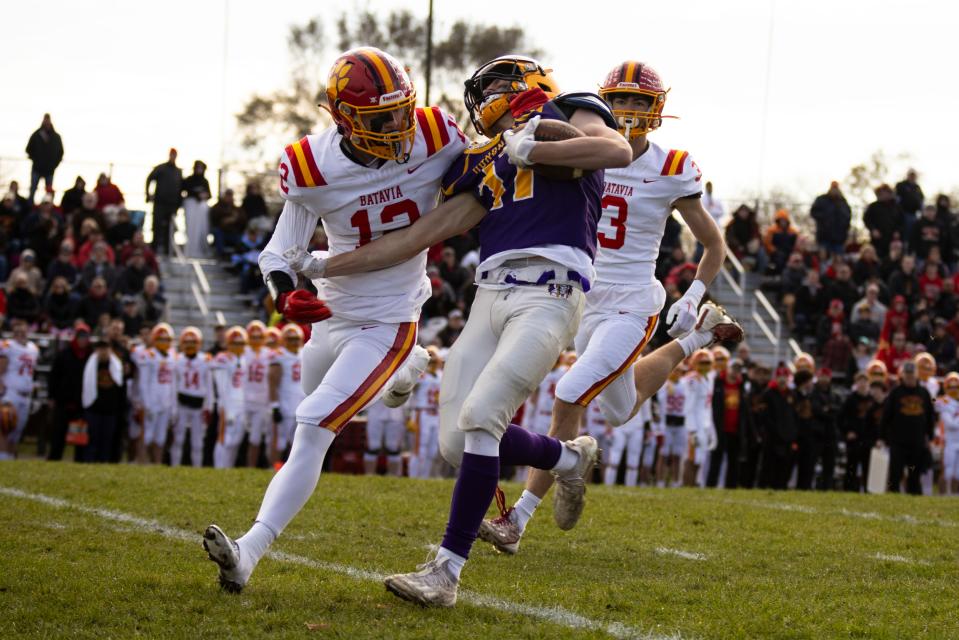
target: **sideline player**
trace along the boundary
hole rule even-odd
[[[664,434],[664,442],[661,449],[657,467],[657,484],[661,487],[677,487],[681,485],[681,471],[688,441],[685,420],[686,383],[684,376],[687,368],[681,363],[670,372],[667,382],[657,392],[660,420],[660,432]]]
[[[432,477],[436,458],[439,451],[439,397],[442,375],[443,361],[436,346],[426,348],[431,357],[427,369],[418,382],[413,403],[415,414],[414,420],[417,426],[416,448],[412,457],[409,475],[413,477],[427,478]]]
[[[937,400],[937,407],[944,429],[943,474],[939,492],[944,495],[953,494],[959,494],[959,374],[951,371],[945,378],[943,383],[944,395]]]
[[[275,431],[272,437],[274,445],[269,454],[271,463],[276,463],[283,455],[292,439],[296,424],[296,409],[306,396],[302,388],[302,366],[300,355],[304,340],[303,330],[297,324],[289,323],[281,329],[281,345],[277,350],[270,368],[270,395],[273,427]]]
[[[633,161],[626,167],[606,171],[596,261],[598,282],[588,294],[581,326],[575,341],[579,359],[558,384],[550,434],[564,440],[573,436],[587,406],[596,399],[611,426],[623,425],[639,408],[633,366],[653,335],[667,296],[662,284],[655,278],[655,269],[666,221],[676,209],[705,250],[697,268],[696,278],[667,314],[670,336],[679,337],[693,329],[701,299],[725,260],[725,247],[721,232],[701,201],[701,171],[686,151],[663,149],[646,136],[661,125],[667,92],[659,75],[649,64],[627,60],[609,72],[599,92],[615,115],[619,131],[629,143]],[[490,541],[519,539],[528,523],[527,513],[533,513],[554,482],[549,474],[533,472],[515,506],[484,525],[481,535]],[[574,527],[581,509],[571,511],[553,509],[557,525],[564,530]]]
[[[202,333],[198,328],[190,326],[184,329],[179,338],[179,351],[176,356],[175,365],[177,405],[177,418],[173,425],[173,439],[170,450],[171,466],[177,466],[181,463],[186,432],[190,431],[191,453],[191,462],[194,467],[202,467],[203,443],[213,398],[213,392],[211,372],[212,358],[209,354],[199,352],[202,342]]]
[[[327,102],[335,125],[287,146],[279,164],[280,191],[285,203],[272,238],[258,260],[277,309],[292,323],[315,323],[308,344],[302,349],[304,390],[309,394],[296,410],[297,426],[289,459],[271,481],[253,527],[235,542],[213,524],[204,533],[204,547],[219,566],[221,586],[234,592],[242,589],[262,555],[312,495],[320,476],[323,460],[335,436],[364,408],[379,397],[390,379],[399,398],[410,393],[429,359],[424,349],[413,355],[421,306],[431,294],[425,250],[414,252],[381,272],[319,281],[322,300],[295,286],[296,273],[282,255],[290,249],[307,247],[320,221],[329,240],[331,257],[348,252],[425,218],[434,225],[432,214],[443,175],[467,144],[454,119],[437,107],[415,109],[416,94],[406,70],[395,58],[371,46],[343,52],[334,63],[327,82]]]
[[[167,323],[159,323],[149,333],[150,346],[139,348],[133,352],[132,357],[137,368],[138,401],[142,404],[135,411],[143,416],[143,440],[150,462],[157,464],[161,463],[170,425],[176,420],[175,412],[176,408],[175,355],[171,348],[174,338],[174,331]]]
[[[693,354],[691,360],[691,371],[686,375],[685,423],[689,445],[684,474],[684,486],[702,486],[705,474],[701,472],[708,459],[708,452],[716,448],[717,436],[713,420],[712,404],[713,386],[713,356],[709,350],[701,349]]]
[[[495,488],[500,458],[507,464],[526,464],[556,471],[564,491],[557,493],[558,508],[568,512],[581,509],[585,473],[595,460],[596,444],[591,438],[581,438],[562,447],[557,439],[540,437],[507,423],[523,400],[548,371],[574,332],[593,269],[586,261],[595,247],[595,229],[589,226],[598,219],[602,176],[596,171],[571,182],[549,181],[539,191],[535,172],[524,173],[530,164],[540,163],[592,169],[629,163],[629,146],[613,129],[616,124],[607,106],[592,94],[570,94],[551,100],[540,90],[527,91],[528,86],[554,88],[552,81],[536,62],[519,56],[504,56],[482,66],[467,83],[467,102],[477,129],[495,134],[489,142],[469,149],[446,192],[467,191],[443,203],[437,222],[417,223],[346,255],[290,261],[313,277],[330,277],[381,269],[480,223],[484,244],[477,276],[479,287],[470,322],[451,350],[441,396],[441,451],[450,463],[462,464],[455,490],[447,536],[436,557],[415,574],[391,576],[386,584],[394,593],[424,604],[454,605],[459,575]],[[706,304],[694,321],[695,330],[644,358],[644,375],[637,375],[637,403],[647,400],[685,354],[721,339],[741,339],[742,329],[719,308]],[[566,108],[571,122],[589,135],[560,142],[535,142],[536,119],[531,110],[551,120]],[[514,124],[513,110],[530,119],[522,131],[497,135]]]
[[[213,456],[215,468],[230,468],[236,465],[237,453],[241,444],[245,430],[244,419],[244,382],[246,375],[247,334],[243,327],[233,326],[226,331],[225,337],[227,349],[215,355],[213,365],[213,379],[218,400],[217,435]]]
[[[37,345],[28,339],[28,323],[21,319],[13,319],[11,323],[12,339],[3,341],[0,345],[0,354],[5,355],[8,361],[6,370],[3,376],[4,393],[3,402],[11,404],[15,411],[16,425],[7,437],[9,450],[15,456],[29,417],[34,384],[34,374],[39,353]]]
[[[266,345],[268,334],[266,326],[260,320],[252,320],[246,327],[247,341],[248,345],[245,357],[244,402],[244,421],[248,436],[247,465],[252,468],[256,467],[259,457],[261,446],[265,443],[268,452],[272,447],[272,436],[268,373],[276,352]]]

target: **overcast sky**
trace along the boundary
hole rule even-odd
[[[926,193],[959,189],[959,164],[952,154],[959,144],[959,84],[955,80],[957,4],[931,1],[833,0],[777,1],[589,2],[576,12],[560,4],[435,0],[436,28],[440,33],[458,18],[473,17],[485,23],[522,26],[564,89],[594,90],[609,68],[626,59],[640,59],[656,67],[671,90],[665,110],[682,118],[668,121],[652,137],[661,146],[688,150],[723,198],[731,199],[779,185],[804,197],[814,196],[876,150],[910,154]],[[288,77],[286,37],[289,26],[322,14],[331,27],[340,8],[352,3],[290,0],[281,3],[167,0],[163,3],[46,0],[0,4],[0,75],[3,79],[0,125],[0,176],[22,178],[24,146],[47,110],[64,139],[69,165],[57,176],[58,190],[65,189],[79,170],[90,180],[109,162],[117,163],[116,183],[132,196],[140,195],[147,168],[163,160],[170,145],[179,148],[183,166],[200,157],[216,169],[222,148],[235,144],[233,117],[249,94],[282,86]],[[410,9],[425,16],[427,1],[368,0],[352,4],[374,10]]]

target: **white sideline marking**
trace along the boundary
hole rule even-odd
[[[656,547],[655,552],[661,555],[671,555],[690,560],[696,560],[703,561],[707,559],[706,555],[701,553],[684,551],[665,547]]]
[[[725,499],[726,503],[760,508],[811,514],[841,515],[846,517],[871,520],[904,523],[914,525],[932,525],[947,528],[959,527],[959,521],[936,519],[925,519],[916,517],[909,514],[889,515],[873,512],[865,512],[853,511],[843,507],[835,510],[821,510],[811,506],[788,503],[766,502],[743,500]]]
[[[604,632],[615,638],[626,640],[681,640],[679,633],[667,634],[651,633],[617,622],[607,622],[591,619],[560,607],[548,607],[519,603],[466,590],[459,590],[459,600],[474,606],[496,609],[506,613],[523,615],[570,628]],[[83,505],[55,497],[24,491],[16,488],[0,486],[0,495],[29,500],[56,508],[71,509],[96,516],[101,519],[121,523],[144,532],[156,533],[170,539],[200,544],[201,534],[165,525],[156,520],[143,518],[114,510]],[[280,551],[269,551],[266,555],[275,560],[341,574],[359,580],[382,582],[387,575],[342,564],[316,561],[309,558]]]
[[[889,554],[885,554],[877,552],[868,556],[869,558],[881,561],[898,562],[913,565],[917,564],[922,565],[928,565],[929,562],[921,560],[914,560],[904,556]]]

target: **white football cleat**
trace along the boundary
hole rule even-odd
[[[505,514],[493,519],[483,519],[478,534],[479,538],[491,544],[500,552],[512,555],[517,553],[522,533],[518,525],[510,519],[513,510],[512,506]]]
[[[741,342],[744,338],[744,331],[740,324],[726,312],[722,306],[708,302],[702,305],[700,309],[697,322],[693,330],[697,332],[705,332],[711,334],[712,338],[707,347],[722,342]]]
[[[417,567],[418,571],[414,573],[392,575],[386,578],[384,582],[387,590],[401,598],[425,606],[453,607],[457,599],[458,581],[448,568],[449,558],[435,558]]]
[[[210,560],[216,563],[219,568],[219,583],[221,588],[231,593],[239,593],[246,585],[253,570],[252,566],[244,567],[238,545],[215,524],[210,524],[203,534],[203,547],[207,552]]]
[[[394,408],[403,405],[411,395],[421,375],[426,371],[430,358],[429,352],[424,348],[418,345],[414,345],[413,350],[398,371],[388,381],[383,394],[383,402],[387,407]]]
[[[552,472],[556,480],[556,488],[554,494],[554,519],[558,527],[563,530],[572,529],[578,521],[585,505],[586,480],[588,475],[596,464],[599,456],[599,449],[597,441],[593,437],[586,435],[563,443],[563,445],[577,453],[579,457],[577,464],[572,470],[561,473]]]

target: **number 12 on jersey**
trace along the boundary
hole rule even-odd
[[[383,208],[379,216],[381,225],[391,224],[398,217],[404,214],[408,215],[408,223],[403,227],[411,225],[421,216],[415,201],[409,199],[398,202],[392,203]],[[363,246],[372,240],[373,231],[370,214],[367,209],[360,209],[353,214],[350,219],[351,226],[358,230],[360,239],[357,247]],[[376,231],[382,231],[378,227]]]

